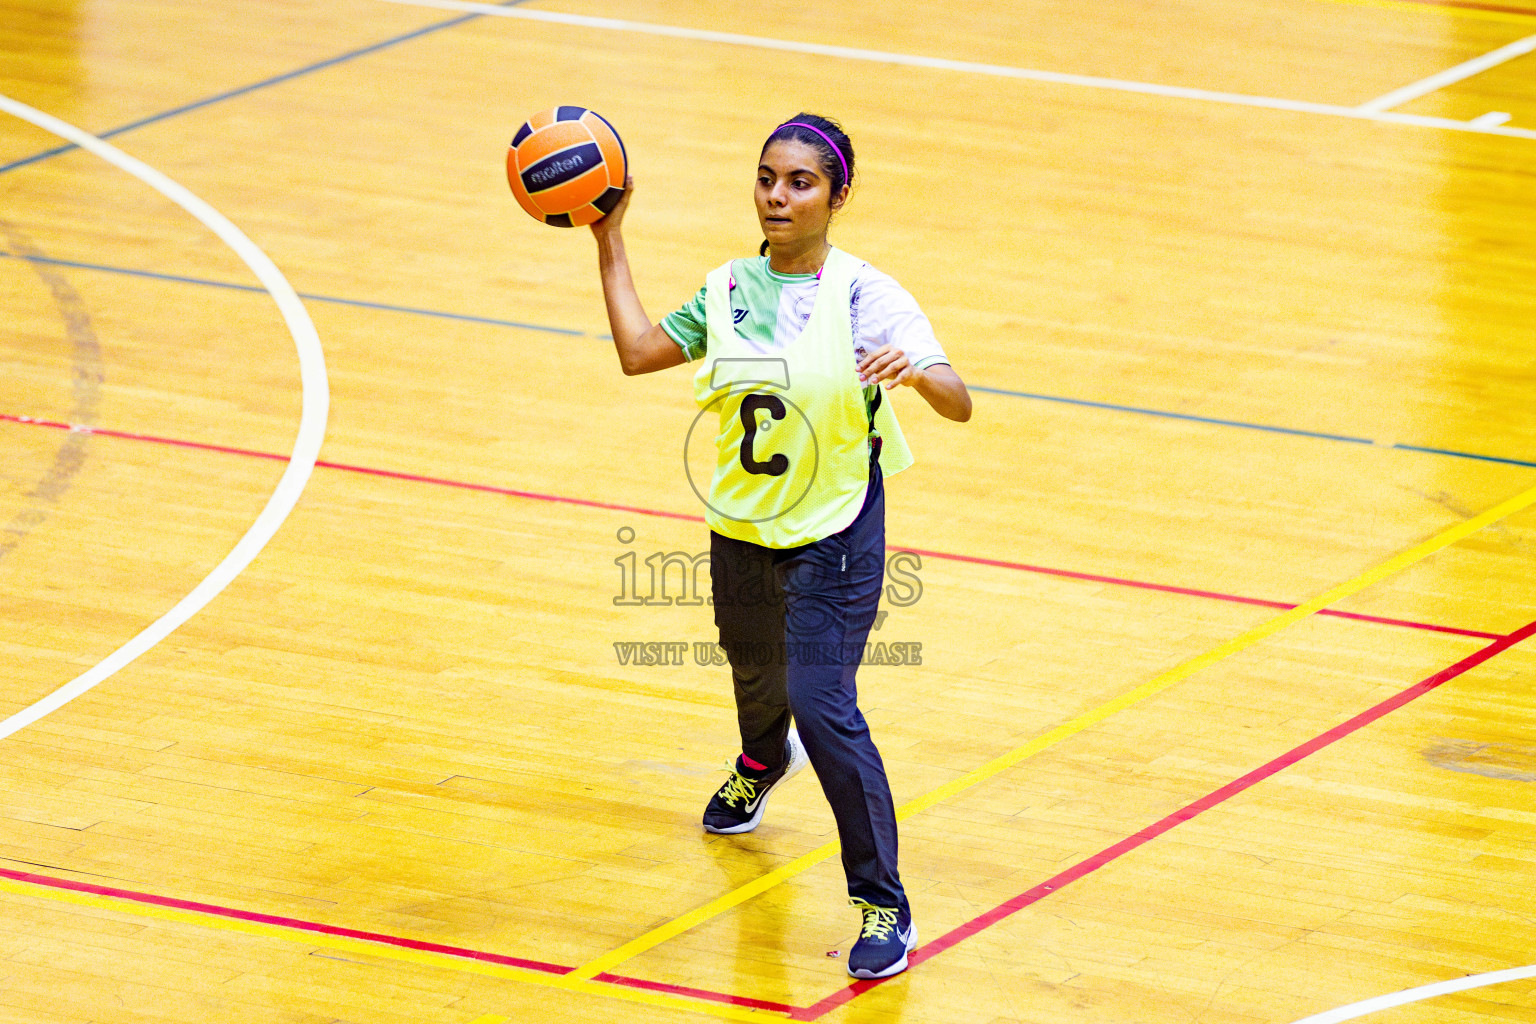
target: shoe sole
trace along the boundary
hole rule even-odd
[[[718,828],[703,824],[704,831],[714,834],[736,835],[752,831],[759,825],[766,808],[767,799],[776,788],[796,774],[808,764],[808,757],[800,740],[796,729],[792,726],[789,734],[790,760],[783,775],[760,796],[755,814],[748,820],[738,825],[725,828]]]
[[[902,972],[908,968],[908,954],[917,946],[917,931],[914,925],[909,936],[907,947],[901,958],[883,971],[875,972],[862,969],[856,971],[850,968],[848,972],[851,977],[866,980],[871,980],[889,977]]]

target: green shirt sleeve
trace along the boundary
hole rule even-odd
[[[701,288],[693,299],[679,309],[663,318],[660,325],[667,335],[679,345],[688,361],[699,359],[705,354],[707,337],[705,306],[706,288]]]

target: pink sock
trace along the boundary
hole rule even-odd
[[[748,767],[757,771],[766,771],[766,766],[756,761],[743,753],[742,758],[743,763]]]

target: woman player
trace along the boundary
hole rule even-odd
[[[694,392],[705,413],[718,411],[717,461],[707,500],[715,618],[734,679],[742,752],[703,815],[706,831],[733,834],[756,828],[770,792],[810,760],[835,815],[851,902],[863,912],[862,931],[846,962],[850,975],[881,978],[903,971],[917,937],[898,871],[894,806],[883,764],[856,703],[855,674],[875,616],[884,577],[884,477],[912,462],[884,391],[901,384],[912,388],[945,418],[965,422],[972,411],[967,388],[952,368],[915,300],[891,278],[828,244],[829,222],[848,199],[855,157],[848,136],[831,120],[803,112],[772,130],[761,152],[754,195],[764,240],[758,259],[735,260],[711,273],[693,300],[655,325],[647,318],[632,280],[620,229],[633,185],[610,214],[593,224],[609,321],[623,371],[633,376],[701,359]]]

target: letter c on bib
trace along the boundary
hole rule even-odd
[[[740,449],[740,457],[743,468],[751,473],[772,476],[781,476],[789,469],[789,459],[782,453],[776,453],[765,462],[758,461],[754,454],[754,442],[758,428],[756,414],[759,409],[766,410],[774,420],[784,420],[786,413],[784,402],[776,395],[752,394],[743,398],[739,412],[744,431]]]

